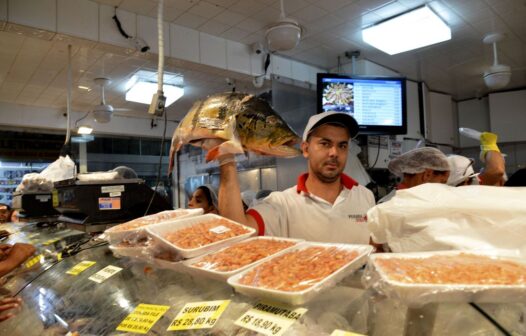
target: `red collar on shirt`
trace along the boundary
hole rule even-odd
[[[304,173],[298,177],[298,180],[296,188],[297,192],[298,193],[302,192],[309,193],[306,186],[306,181],[308,177],[308,173]],[[358,185],[359,184],[355,180],[348,176],[342,173],[341,176],[341,182],[344,187],[348,189],[352,189],[353,187]]]

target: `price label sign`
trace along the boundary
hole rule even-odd
[[[109,265],[93,275],[89,277],[89,280],[91,280],[98,283],[101,283],[122,270],[123,269],[115,266]]]
[[[51,239],[44,242],[43,245],[46,246],[53,244],[61,239],[59,238],[53,238],[55,239]]]
[[[188,303],[182,308],[170,325],[167,331],[187,330],[194,329],[208,329],[214,326],[230,302],[230,300],[219,300],[213,301]]]
[[[260,302],[240,317],[235,323],[237,325],[250,330],[255,331],[268,336],[280,336],[296,321],[304,315],[308,310],[304,308],[294,308],[273,304],[269,304]]]
[[[66,274],[75,275],[75,276],[79,274],[95,264],[97,263],[93,261],[82,261],[67,271]]]
[[[119,325],[116,330],[120,331],[138,333],[142,334],[146,334],[151,328],[166,312],[171,307],[167,306],[146,304],[139,304]]]
[[[38,263],[41,263],[41,261],[43,257],[42,255],[38,255],[34,257],[25,262],[24,265],[27,268],[29,268],[33,266]]]
[[[365,336],[365,335],[352,332],[345,331],[337,329],[333,331],[330,336]]]

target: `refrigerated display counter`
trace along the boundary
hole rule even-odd
[[[132,335],[136,333],[115,330],[139,304],[163,305],[169,308],[146,334],[151,335],[257,335],[253,331],[237,326],[234,322],[260,301],[238,294],[225,282],[187,273],[183,270],[166,268],[135,259],[114,256],[108,246],[96,241],[85,243],[75,256],[66,257],[27,273],[22,280],[12,277],[4,286],[4,292],[18,293],[25,303],[16,316],[0,324],[0,335],[109,335]],[[366,335],[526,335],[526,303],[492,304],[486,303],[473,306],[467,303],[432,303],[416,308],[410,308],[398,301],[382,297],[372,290],[363,288],[361,284],[362,271],[357,271],[334,287],[324,292],[308,303],[300,306],[308,311],[283,333],[275,333],[286,335],[331,335],[336,329]],[[229,305],[212,329],[200,329],[176,332],[167,330],[178,313],[188,302],[231,300]],[[100,283],[89,279],[108,265],[123,269]],[[82,262],[91,266],[76,275],[68,274],[72,268]],[[9,285],[10,281],[20,281],[18,286]]]

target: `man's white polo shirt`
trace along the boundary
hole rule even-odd
[[[366,212],[375,205],[375,200],[372,192],[344,174],[341,175],[341,181],[344,187],[334,203],[332,204],[321,198],[309,193],[305,184],[308,174],[303,174],[298,179],[298,184],[282,192],[273,192],[260,203],[247,211],[257,222],[260,235],[287,237],[304,239],[310,241],[341,243],[369,244],[370,233],[367,228]]]

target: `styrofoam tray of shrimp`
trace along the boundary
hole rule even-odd
[[[146,236],[145,230],[147,226],[154,225],[167,222],[171,223],[182,219],[202,215],[204,210],[200,208],[198,209],[183,209],[169,210],[146,216],[134,219],[125,223],[114,226],[108,229],[104,233],[104,235],[109,242],[114,245],[123,240],[136,240]]]
[[[275,254],[289,249],[304,241],[300,239],[295,239],[276,237],[262,236],[247,239],[228,246],[221,249],[193,259],[185,260],[184,265],[193,273],[198,274],[217,279],[225,280],[231,276],[242,271],[247,268],[265,261]]]
[[[366,263],[368,255],[372,252],[372,246],[366,245],[338,244],[307,242],[303,242],[285,251],[279,252],[263,262],[247,269],[231,277],[227,281],[238,292],[245,295],[297,305],[306,303],[323,291],[333,286],[345,277],[361,267]]]
[[[376,254],[370,257],[370,261],[363,276],[362,281],[366,287],[370,287],[387,296],[398,299],[410,306],[418,306],[433,302],[486,302],[493,303],[522,302],[526,301],[526,264],[523,259],[498,255],[489,251],[440,251],[436,252],[394,253]]]
[[[151,225],[146,229],[148,234],[155,240],[166,247],[175,251],[185,259],[199,256],[211,252],[238,241],[243,240],[255,234],[256,230],[218,215],[212,214],[206,214],[204,215],[180,220],[176,222]]]

